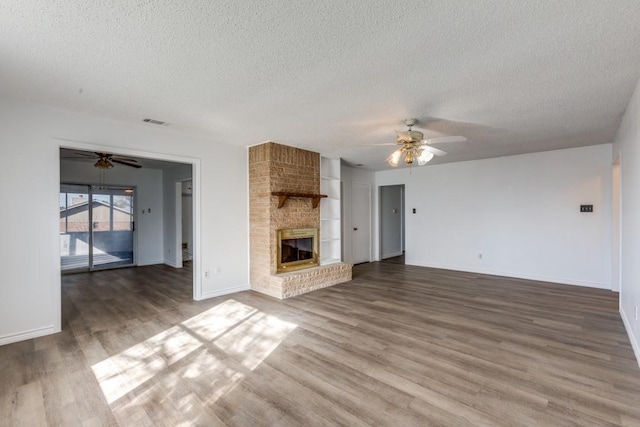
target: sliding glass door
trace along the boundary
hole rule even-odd
[[[61,267],[63,271],[82,270],[93,270],[134,264],[134,188],[109,187],[105,188],[61,184],[60,202]]]
[[[107,188],[92,191],[92,222],[91,226],[93,255],[92,260],[92,268],[99,268],[120,266],[133,264],[134,260],[133,255],[133,234],[134,230],[133,213],[133,189]]]
[[[89,208],[89,186],[85,185],[61,185],[60,194],[60,225],[59,223],[60,239],[61,267],[63,271],[80,270],[86,270],[90,268],[90,253],[91,243],[90,234],[91,212]]]

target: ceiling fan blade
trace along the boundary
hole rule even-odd
[[[426,139],[424,140],[426,144],[452,143],[455,142],[466,142],[467,140],[465,137],[461,136],[444,136],[442,137],[438,137]]]
[[[78,152],[74,152],[73,154],[80,156],[92,158],[96,158],[97,157],[93,154]]]
[[[121,160],[111,159],[112,162],[128,166],[136,168],[141,168],[142,166],[135,164],[129,163]]]
[[[359,145],[360,147],[377,146],[395,146],[399,144],[401,144],[401,142],[394,142],[390,143],[381,143],[363,144]]]
[[[137,163],[138,161],[139,160],[128,158],[124,158],[119,156],[115,156],[111,158],[114,159],[116,159],[121,161]]]
[[[440,157],[445,155],[448,153],[444,151],[431,146],[426,144],[424,144],[421,148],[424,150],[429,152],[435,155]]]

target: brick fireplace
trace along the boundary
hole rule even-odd
[[[320,154],[309,151],[270,142],[249,148],[250,268],[250,281],[252,290],[282,299],[351,280],[352,268],[351,264],[339,263],[314,267],[283,273],[277,273],[278,240],[278,229],[318,229],[320,225],[320,210],[311,197],[287,197],[283,204],[281,197],[271,194],[281,192],[311,195],[318,195],[320,191]]]

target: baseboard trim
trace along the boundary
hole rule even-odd
[[[53,326],[49,326],[47,327],[34,329],[18,333],[7,335],[0,337],[0,345],[4,345],[26,340],[36,338],[43,336],[49,335],[60,332],[60,329],[58,329]]]
[[[619,311],[628,336],[637,362],[640,368],[640,347],[638,343],[633,334],[633,330],[624,310],[621,307]]]
[[[222,296],[239,292],[244,291],[251,290],[250,285],[242,285],[240,286],[207,292],[202,292],[200,300],[202,300],[220,296]]]
[[[542,276],[521,274],[491,270],[477,269],[462,267],[456,267],[443,265],[412,264],[407,260],[406,265],[414,265],[432,268],[473,273],[490,275],[520,279],[553,283],[601,289],[611,290],[610,285],[601,283],[581,281],[571,280],[561,278]]]

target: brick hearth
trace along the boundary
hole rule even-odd
[[[350,264],[338,263],[291,272],[276,274],[276,261],[277,253],[276,242],[277,230],[285,228],[320,228],[320,208],[312,208],[311,199],[297,198],[288,198],[283,208],[278,209],[278,198],[270,193],[281,191],[318,194],[320,190],[320,154],[309,151],[269,142],[249,148],[250,239],[250,281],[252,290],[282,299],[305,293],[314,290],[351,280],[352,268]]]

